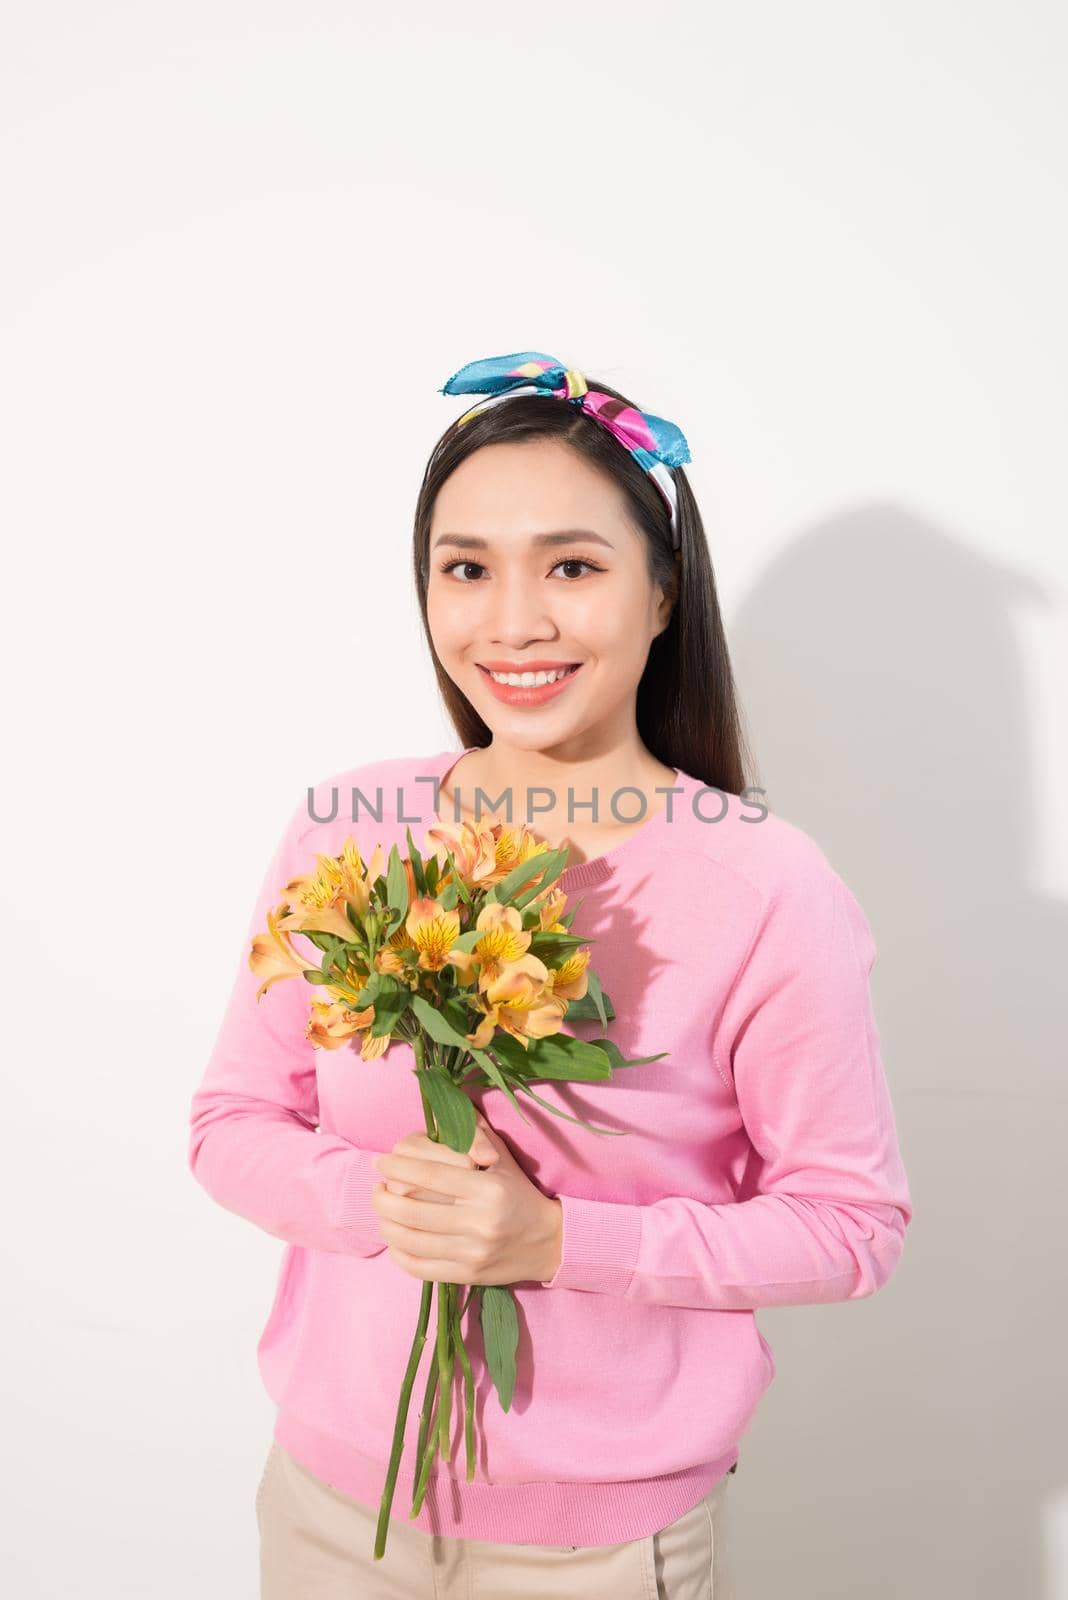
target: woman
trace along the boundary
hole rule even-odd
[[[474,1090],[480,1129],[466,1155],[427,1138],[410,1048],[395,1041],[380,1061],[309,1044],[307,987],[280,983],[261,1002],[244,960],[192,1113],[191,1170],[216,1200],[288,1243],[273,1306],[258,1347],[261,1374],[278,1413],[258,1495],[262,1596],[601,1596],[724,1600],[733,1590],[725,1508],[741,1440],[776,1369],[754,1315],[758,1308],[860,1298],[878,1290],[895,1270],[912,1210],[869,997],[875,947],[863,911],[815,841],[750,798],[730,663],[702,521],[680,463],[690,458],[679,429],[545,355],[525,353],[469,364],[443,392],[488,395],[447,428],[427,467],[415,517],[415,583],[435,669],[461,748],[365,764],[324,781],[287,824],[249,925],[258,933],[285,883],[349,836],[406,852],[407,826],[521,820],[570,857],[561,881],[617,1013],[609,1032],[626,1057],[659,1056],[600,1083],[540,1083],[538,1093],[570,1116],[626,1136],[596,1135],[525,1101],[522,1120],[503,1094]],[[383,1560],[371,1556],[399,1389],[424,1281],[511,1284],[521,1318],[515,1394],[505,1415],[484,1369],[476,1367],[479,1464],[468,1484],[460,1447],[449,1473],[436,1468],[418,1517],[408,1520],[413,1461],[403,1456]]]

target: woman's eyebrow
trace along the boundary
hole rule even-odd
[[[565,545],[580,540],[601,544],[609,548],[613,548],[609,540],[592,530],[575,529],[541,533],[532,536],[530,543],[537,547]],[[432,548],[436,549],[440,545],[447,543],[464,549],[488,549],[489,541],[482,537],[455,533],[443,533],[437,537]]]

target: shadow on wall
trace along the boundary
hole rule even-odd
[[[1034,758],[1014,609],[1047,602],[1043,588],[897,507],[877,505],[842,515],[803,534],[760,578],[728,629],[739,685],[770,808],[812,834],[864,907],[879,950],[871,988],[915,1213],[894,1278],[869,1300],[761,1312],[758,1319],[775,1352],[779,1371],[748,1436],[736,1492],[739,1562],[751,1600],[790,1594],[796,1600],[899,1600],[1003,1600],[1007,1594],[1053,1600],[1068,1591],[1068,1473],[1065,1340],[1064,1162],[1068,1144],[1066,909],[1034,889],[1040,841]]]

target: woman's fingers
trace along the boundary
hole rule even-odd
[[[405,1155],[470,1170],[476,1165],[470,1154],[456,1151],[442,1141],[431,1140],[424,1130],[416,1130],[398,1140],[390,1154]],[[388,1192],[402,1196],[439,1204],[454,1204],[454,1197],[428,1186],[394,1178],[386,1180],[385,1186]],[[374,1161],[375,1169],[381,1171],[378,1162]]]
[[[407,1248],[415,1248],[420,1242],[419,1235],[450,1236],[458,1246],[462,1240],[452,1232],[456,1227],[457,1212],[450,1205],[448,1217],[442,1207],[437,1205],[424,1205],[414,1198],[401,1198],[388,1193],[384,1186],[376,1186],[373,1197],[373,1203],[380,1219],[411,1236],[410,1240],[397,1240]]]
[[[472,1163],[454,1164],[403,1154],[390,1153],[372,1158],[371,1166],[382,1178],[425,1188],[453,1199],[470,1200],[476,1188],[477,1173]]]
[[[473,1167],[475,1162],[470,1152],[456,1151],[442,1140],[438,1141],[433,1140],[424,1132],[415,1132],[402,1137],[393,1147],[393,1153],[468,1168]]]
[[[442,1140],[434,1141],[424,1132],[414,1132],[403,1137],[393,1147],[394,1153],[466,1167],[492,1165],[498,1158],[498,1152],[481,1129],[477,1128],[471,1148],[465,1152],[455,1150]]]
[[[389,1192],[399,1195],[441,1204],[455,1204],[453,1196],[448,1196],[436,1191],[397,1180],[386,1180],[386,1187]]]

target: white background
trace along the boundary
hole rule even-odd
[[[1054,4],[847,3],[655,5],[55,4],[6,8],[0,52],[3,139],[0,376],[6,590],[5,968],[8,980],[3,1493],[13,1594],[241,1598],[257,1593],[253,1498],[274,1415],[253,1359],[283,1246],[205,1199],[186,1169],[187,1106],[213,1043],[256,888],[284,821],[308,784],[361,761],[452,746],[419,627],[410,570],[411,512],[429,448],[463,403],[435,392],[467,360],[541,349],[626,391],[686,431],[743,698],[772,806],[813,833],[865,906],[881,952],[872,983],[916,1215],[896,1277],[872,1300],[761,1314],[779,1365],[732,1482],[736,1560],[747,1600],[1068,1597],[1068,1477],[1064,1379],[1065,923],[1066,231],[1065,11]]]

